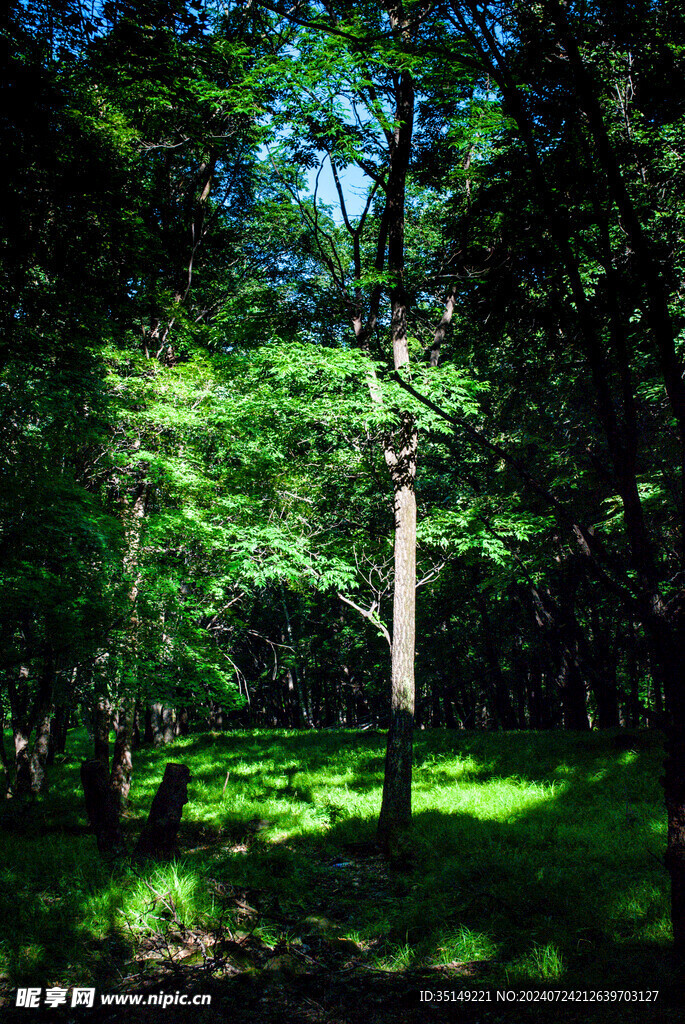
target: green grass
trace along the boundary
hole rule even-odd
[[[468,969],[469,985],[547,984],[582,987],[658,988],[673,982],[667,876],[659,860],[665,843],[665,822],[659,778],[663,754],[656,736],[633,751],[616,750],[612,734],[419,732],[415,750],[413,870],[393,871],[372,850],[381,793],[384,737],[365,734],[255,731],[185,737],[166,749],[138,751],[127,828],[131,844],[144,819],[167,760],[185,761],[193,773],[180,838],[183,856],[173,864],[138,866],[101,859],[87,830],[79,781],[79,760],[89,752],[85,734],[71,734],[67,758],[51,770],[51,793],[26,813],[7,802],[0,842],[0,972],[4,987],[94,982],[111,987],[156,936],[172,944],[189,928],[209,936],[220,931],[243,943],[251,970],[263,963],[265,951],[296,950],[311,958],[346,958],[384,971]]]

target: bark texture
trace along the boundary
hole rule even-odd
[[[22,724],[16,724],[13,731],[15,754],[14,760],[15,768],[15,775],[13,791],[16,796],[26,796],[30,791],[31,785],[30,752],[29,744],[30,734],[27,727]]]
[[[48,760],[50,741],[51,719],[51,709],[47,707],[41,711],[37,726],[34,747],[31,755],[29,768],[30,774],[30,784],[31,792],[36,795],[42,792],[47,792],[47,775],[46,768]]]
[[[109,701],[100,695],[97,700],[93,712],[93,723],[94,757],[102,762],[107,771],[109,767],[109,735],[111,723],[111,709]]]
[[[415,483],[418,440],[416,425],[410,413],[402,412],[398,426],[386,439],[384,454],[393,486],[395,520],[393,621],[390,719],[386,755],[382,806],[378,826],[378,840],[390,856],[404,856],[411,818],[411,793],[415,699],[414,673],[416,578],[416,506]],[[411,155],[414,119],[415,90],[411,73],[404,69],[396,79],[395,96],[397,126],[389,146],[390,160],[387,179],[385,221],[387,226],[388,268],[391,278],[391,332],[394,368],[398,374],[409,362],[407,321],[409,301],[405,279],[405,233],[406,179]],[[395,38],[401,45],[409,39],[409,22],[401,4],[388,4],[386,8]]]
[[[91,826],[96,836],[98,850],[102,853],[118,853],[122,845],[119,816],[119,808],[115,793],[111,789],[109,775],[106,767],[100,759],[93,758],[83,762],[81,766],[81,780],[84,793],[87,815]]]
[[[145,737],[146,741],[150,741],[156,746],[166,745],[173,741],[175,734],[175,722],[174,709],[158,701],[150,703],[148,708],[149,720],[146,715],[146,730]]]
[[[134,852],[135,858],[168,858],[174,855],[177,849],[177,835],[181,820],[184,805],[188,802],[187,786],[190,778],[190,769],[184,764],[168,763],[161,783],[152,803],[148,819]]]
[[[580,731],[588,731],[590,727],[587,711],[585,683],[579,666],[575,646],[570,649],[564,649],[558,679],[558,683],[561,702],[563,725],[565,729]]]
[[[393,484],[395,500],[394,585],[391,692],[391,709],[386,756],[382,805],[377,836],[388,853],[397,854],[402,835],[408,831],[411,820],[411,792],[415,698],[414,662],[415,644],[416,532],[416,501],[414,484],[416,471],[417,433],[412,417],[406,413],[402,418],[402,425],[387,445],[385,455]]]
[[[120,811],[125,807],[130,790],[133,767],[132,762],[132,744],[135,716],[134,707],[130,705],[121,710],[118,717],[118,724],[112,762],[110,786],[114,794]]]
[[[8,694],[12,716],[12,727],[15,751],[15,775],[13,787],[14,795],[20,797],[37,794],[45,790],[47,783],[46,767],[48,758],[50,731],[55,674],[55,666],[52,653],[50,649],[45,651],[43,667],[35,695],[31,700],[29,689],[29,666],[21,666],[17,676],[8,675]],[[36,731],[32,749],[30,742],[34,727]]]

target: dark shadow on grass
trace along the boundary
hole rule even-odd
[[[374,849],[375,820],[352,815],[332,819],[325,833],[313,827],[287,839],[278,836],[278,814],[263,833],[228,805],[220,826],[194,821],[191,801],[178,838],[187,853],[184,870],[254,895],[262,926],[277,936],[274,956],[292,951],[308,966],[301,974],[289,967],[269,969],[263,957],[249,976],[210,981],[231,1020],[261,1020],[266,999],[275,1019],[306,1021],[305,1000],[314,1001],[332,1021],[444,1020],[452,1010],[419,1005],[418,991],[493,985],[528,988],[540,983],[560,988],[659,989],[678,999],[678,966],[662,939],[644,938],[646,932],[662,936],[668,878],[658,862],[662,840],[655,830],[662,820],[658,779],[661,757],[657,738],[636,742],[635,749],[617,749],[612,735],[418,733],[416,743],[416,795],[436,785],[476,791],[487,781],[512,778],[540,785],[540,800],[521,810],[489,819],[463,810],[419,809],[414,818],[415,855],[411,870],[391,871]],[[222,788],[227,770],[249,785],[300,806],[318,799],[314,788],[298,783],[298,776],[344,768],[350,792],[364,794],[381,784],[383,737],[346,733],[236,734],[189,738],[162,750],[137,752],[136,777],[168,760],[186,760],[211,751],[213,764],[200,766],[193,781]],[[56,870],[53,888],[74,893],[53,929],[50,908],[35,917],[36,936],[49,950],[43,960],[57,973],[80,956],[97,978],[112,978],[126,957],[115,906],[104,908],[103,939],[90,940],[81,927],[88,897],[106,891],[112,873],[83,848],[81,862],[92,867],[80,897],[68,861]],[[9,981],[35,983],[38,964],[26,959],[27,929],[11,927],[40,893],[41,877],[30,877],[19,859],[3,874],[10,893],[1,916],[12,967]],[[575,1019],[567,1006],[563,1020],[627,1020],[625,1009],[602,1008],[596,1017],[581,1007]],[[518,1008],[518,1020],[559,1019],[562,1011],[539,1006]],[[543,951],[554,948],[562,959],[550,975]],[[501,1009],[481,1006],[482,1019],[496,1020]],[[238,764],[261,760],[259,772],[240,771]],[[456,773],[449,760],[458,752],[463,767]],[[69,837],[74,844],[90,843],[95,857],[94,839]],[[22,836],[30,850],[31,828]],[[41,809],[44,828],[50,804]],[[148,778],[142,792],[155,790]],[[64,807],[54,806],[64,822]]]

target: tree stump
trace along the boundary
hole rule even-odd
[[[81,766],[81,780],[85,798],[87,816],[95,834],[99,853],[118,852],[122,844],[117,796],[111,789],[108,769],[101,759],[93,758],[83,762]]]
[[[185,764],[167,763],[164,776],[152,803],[149,815],[133,854],[134,858],[170,858],[177,850],[176,840],[184,805],[188,802],[187,785],[190,778],[190,770]]]

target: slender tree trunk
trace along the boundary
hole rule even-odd
[[[136,706],[133,722],[131,746],[132,744],[132,750],[139,750],[141,743],[140,720],[140,712],[138,706]]]
[[[15,778],[13,790],[16,796],[25,796],[30,792],[31,786],[30,755],[29,743],[30,735],[28,728],[24,723],[16,723],[13,729],[13,733],[15,754],[14,758],[15,770]]]
[[[512,698],[515,704],[516,729],[524,730],[529,727],[529,710],[527,696],[527,668],[519,640],[514,647],[512,672],[513,678],[513,683],[511,688]]]
[[[165,743],[164,732],[163,713],[164,709],[161,702],[151,702],[149,706],[151,737],[154,746],[160,746]]]
[[[386,462],[390,471],[395,496],[394,585],[391,696],[391,711],[386,756],[382,805],[378,828],[379,841],[392,854],[407,832],[411,819],[411,792],[415,695],[414,666],[415,642],[416,538],[416,502],[414,484],[416,468],[417,434],[413,419],[409,414],[403,414],[401,426],[386,447]]]
[[[636,638],[634,624],[631,617],[629,620],[628,644],[627,653],[628,675],[630,681],[629,696],[629,710],[628,717],[630,725],[634,728],[638,728],[640,724],[640,713],[641,715],[639,688],[639,671]]]
[[[93,712],[94,757],[102,762],[106,769],[109,770],[109,736],[111,724],[111,707],[109,701],[101,695],[97,700]]]
[[[416,531],[417,513],[415,487],[418,441],[417,429],[412,414],[403,412],[398,426],[386,440],[384,455],[393,486],[395,523],[394,546],[394,583],[390,721],[387,744],[382,805],[378,828],[379,842],[389,854],[402,855],[411,820],[411,794],[415,697],[414,662],[415,647]],[[405,281],[405,211],[406,179],[412,148],[415,95],[413,77],[407,69],[396,76],[395,93],[397,127],[391,142],[386,194],[385,222],[387,226],[388,270],[391,277],[391,329],[394,369],[399,374],[409,363],[407,319],[409,301]],[[386,5],[393,32],[400,47],[410,39],[409,21],[401,3]]]
[[[664,714],[664,696],[661,673],[658,667],[658,660],[653,651],[649,661],[650,675],[651,681],[650,708],[657,720],[662,718]]]
[[[675,948],[681,952],[685,952],[685,728],[681,721],[672,725],[667,732],[665,770],[663,779],[668,822],[666,865],[671,879],[671,915]]]
[[[36,735],[30,761],[30,784],[31,792],[35,795],[47,791],[47,776],[46,769],[49,751],[51,719],[51,707],[45,706],[40,712],[36,729]]]
[[[666,709],[670,722],[666,732],[666,755],[663,780],[668,823],[666,862],[671,882],[671,915],[675,947],[681,953],[685,953],[685,690],[682,658],[685,636],[685,593],[680,593],[671,608],[663,608],[661,620],[653,623],[653,642],[658,657],[666,703]]]
[[[175,713],[173,708],[165,706],[162,709],[162,731],[163,741],[165,745],[172,743],[175,735]]]
[[[528,665],[527,682],[529,718],[531,728],[538,730],[543,728],[544,720],[542,694],[542,684],[543,676],[541,666],[537,658],[533,658]]]
[[[112,760],[112,767],[110,779],[110,785],[116,797],[120,812],[125,808],[130,790],[133,767],[132,760],[132,744],[135,719],[135,708],[132,703],[120,710],[118,717],[118,724]]]
[[[489,669],[493,687],[495,711],[498,722],[501,728],[508,730],[516,728],[516,719],[507,682],[502,671],[498,655],[494,645],[492,624],[488,614],[485,600],[479,595],[478,602],[483,628],[483,636],[486,659]]]
[[[584,671],[581,664],[579,652],[579,640],[581,633],[575,611],[576,594],[578,583],[578,566],[575,558],[566,556],[562,560],[562,571],[557,599],[553,606],[552,620],[556,622],[556,643],[560,649],[561,660],[558,678],[558,683],[563,725],[566,730],[588,731],[590,726],[587,708],[587,695]]]
[[[294,664],[288,668],[289,693],[291,698],[291,703],[295,705],[294,711],[298,728],[311,728],[311,711],[307,703],[302,682],[303,670]],[[280,590],[286,625],[287,640],[294,654],[297,648],[286,599],[284,588],[281,584]]]
[[[148,704],[145,709],[144,724],[143,739],[145,743],[152,744],[154,741],[154,736],[152,720],[152,707]]]
[[[617,661],[615,651],[604,644],[599,644],[600,663],[593,672],[591,677],[598,713],[598,723],[600,730],[619,727],[619,709],[617,675]]]
[[[562,654],[561,665],[558,678],[563,723],[564,729],[583,731],[589,730],[590,726],[587,711],[585,683],[579,667],[575,651],[564,648]]]
[[[5,746],[4,735],[5,723],[4,710],[0,704],[0,760],[4,769],[5,775],[6,788],[9,788],[10,774],[10,760]]]
[[[451,730],[456,730],[458,726],[451,697],[447,692],[443,692],[443,707],[446,727]]]
[[[64,754],[66,750],[66,743],[69,724],[69,709],[59,704],[55,709],[54,715],[51,723],[50,738],[50,764],[54,758],[55,754]]]
[[[10,700],[12,704],[13,729],[15,746],[15,782],[14,791],[17,796],[35,795],[46,789],[46,767],[48,758],[55,670],[52,654],[48,649],[45,655],[37,692],[29,710],[28,703],[28,669],[23,666],[20,670],[19,685],[10,685]],[[35,726],[36,732],[33,749],[30,745],[30,737]]]
[[[439,728],[442,723],[442,711],[440,699],[439,682],[436,678],[431,681],[430,700],[430,723],[432,728]]]
[[[9,674],[7,680],[11,714],[11,719],[14,747],[14,777],[12,789],[15,796],[26,796],[30,791],[30,770],[29,745],[31,730],[28,705],[29,696],[28,691],[29,665],[21,665],[15,679],[14,673]]]

